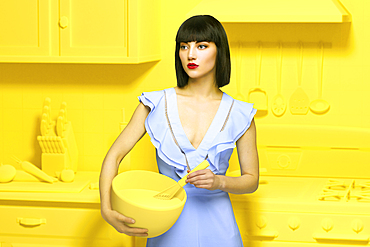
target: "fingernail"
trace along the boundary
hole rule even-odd
[[[131,220],[131,223],[135,223],[135,220]]]

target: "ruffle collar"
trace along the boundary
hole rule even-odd
[[[215,116],[203,139],[198,147],[195,149],[187,137],[181,123],[178,111],[177,98],[176,92],[174,88],[171,88],[166,90],[168,101],[168,115],[171,126],[176,139],[181,148],[186,154],[191,170],[195,167],[205,159],[212,144],[214,140],[219,133],[223,126],[233,100],[233,99],[224,92],[219,106],[219,107]]]
[[[185,153],[191,169],[192,169],[204,160],[208,156],[207,160],[210,164],[209,169],[217,174],[220,169],[220,160],[219,155],[225,150],[235,148],[235,142],[248,127],[251,122],[234,126],[234,122],[246,122],[241,120],[240,117],[252,117],[252,119],[255,112],[251,116],[247,116],[239,111],[240,104],[235,104],[233,107],[225,129],[220,132],[229,113],[230,108],[233,104],[234,99],[225,93],[224,93],[218,110],[207,132],[198,148],[194,148],[188,139],[181,124],[178,112],[177,103],[177,96],[174,88],[165,89],[167,100],[167,111],[170,124],[174,135],[181,148]],[[169,165],[175,168],[177,174],[181,177],[185,176],[187,173],[185,156],[175,142],[173,137],[165,115],[165,106],[164,91],[157,91],[155,92],[144,93],[138,98],[142,103],[151,107],[151,111],[145,121],[145,126],[153,144],[156,147],[158,156]],[[244,103],[250,105],[252,104]]]

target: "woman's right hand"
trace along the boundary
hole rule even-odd
[[[125,216],[121,214],[114,210],[106,210],[106,212],[102,212],[102,214],[103,218],[119,232],[131,236],[145,237],[148,236],[148,230],[146,229],[130,227],[126,224],[132,224],[135,222],[134,219]]]

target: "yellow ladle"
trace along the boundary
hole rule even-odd
[[[327,112],[330,108],[330,106],[328,102],[326,100],[322,99],[322,92],[323,72],[323,63],[324,53],[323,44],[321,41],[319,45],[320,47],[320,54],[318,63],[319,65],[319,70],[318,89],[318,98],[311,102],[310,105],[310,110],[314,113],[319,114],[323,114]]]

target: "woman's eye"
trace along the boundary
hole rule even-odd
[[[184,50],[188,48],[187,47],[186,45],[180,45],[180,49]]]
[[[198,46],[199,49],[203,49],[207,48],[207,46],[202,44]]]

